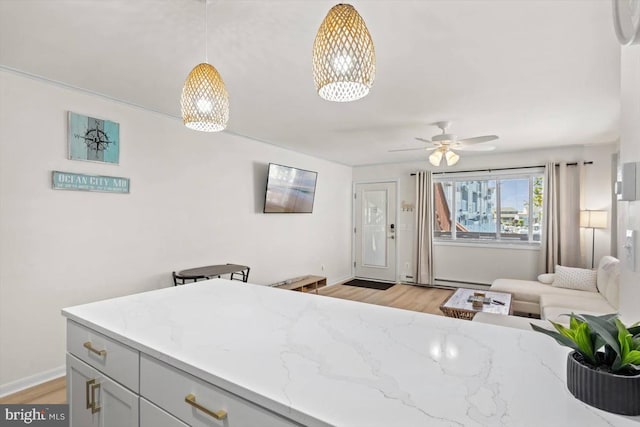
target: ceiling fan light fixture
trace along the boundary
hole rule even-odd
[[[448,166],[452,166],[456,164],[459,160],[460,156],[454,152],[450,150],[446,152],[445,157],[447,165]]]
[[[353,6],[348,4],[338,4],[330,9],[320,26],[315,39],[313,49],[313,72],[316,89],[320,97],[328,101],[341,102],[355,101],[367,95],[375,80],[375,51],[372,39],[364,21]]]
[[[225,130],[229,117],[229,100],[227,91],[223,80],[216,68],[207,63],[200,63],[190,72],[184,84],[181,99],[181,107],[183,122],[190,129],[207,132],[215,132]]]
[[[438,149],[434,151],[433,151],[431,155],[429,157],[429,162],[434,166],[439,166],[441,162],[443,157],[443,153],[442,150]]]

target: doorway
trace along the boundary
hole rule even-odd
[[[396,282],[396,263],[397,229],[396,216],[397,198],[397,182],[377,182],[375,183],[356,183],[354,197],[354,277],[380,281]]]

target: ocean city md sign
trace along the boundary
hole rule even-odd
[[[59,189],[89,191],[116,193],[129,193],[130,182],[129,178],[90,175],[53,171],[52,175],[53,189]]]

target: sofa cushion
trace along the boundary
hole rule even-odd
[[[539,294],[551,286],[534,281],[514,279],[496,279],[492,284],[490,289],[492,291],[512,293],[512,299],[517,300],[539,303]]]
[[[543,319],[561,323],[568,324],[569,320],[569,316],[563,316],[566,314],[570,314],[572,311],[577,314],[604,315],[602,314],[616,313],[617,310],[603,301],[602,305],[595,305],[588,307],[581,307],[578,309],[569,309],[566,307],[544,306],[541,311],[541,316]]]
[[[619,277],[620,271],[619,260],[610,256],[603,256],[598,264],[597,277],[597,287],[599,292],[606,298],[610,305],[617,308],[619,307],[619,298],[618,294],[619,290]]]
[[[552,286],[583,291],[598,292],[596,285],[597,271],[588,269],[568,267],[556,265],[555,276]]]
[[[540,303],[540,295],[544,294],[561,295],[568,299],[574,296],[578,291],[570,289],[555,287],[535,281],[512,279],[496,279],[490,287],[490,291],[506,292],[511,293],[514,300],[525,301],[535,303]],[[594,296],[598,295],[593,293]]]
[[[552,284],[554,280],[555,276],[555,274],[553,273],[548,273],[544,274],[540,274],[538,277],[538,281],[545,284]]]
[[[537,319],[508,315],[504,315],[486,312],[479,312],[471,319],[475,322],[502,326],[532,331],[531,323],[536,324],[537,326],[549,328],[551,327],[549,322]]]
[[[552,294],[541,294],[540,301],[541,311],[544,312],[545,307],[559,307],[564,308],[567,313],[576,312],[577,314],[581,310],[585,310],[589,311],[607,313],[616,311],[606,300],[605,298],[598,293],[579,291],[575,291],[570,297],[564,295]]]

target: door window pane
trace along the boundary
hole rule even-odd
[[[363,191],[363,212],[362,255],[363,265],[368,266],[387,267],[386,252],[387,238],[386,234],[387,212],[387,194],[386,190],[374,190],[370,191]]]

